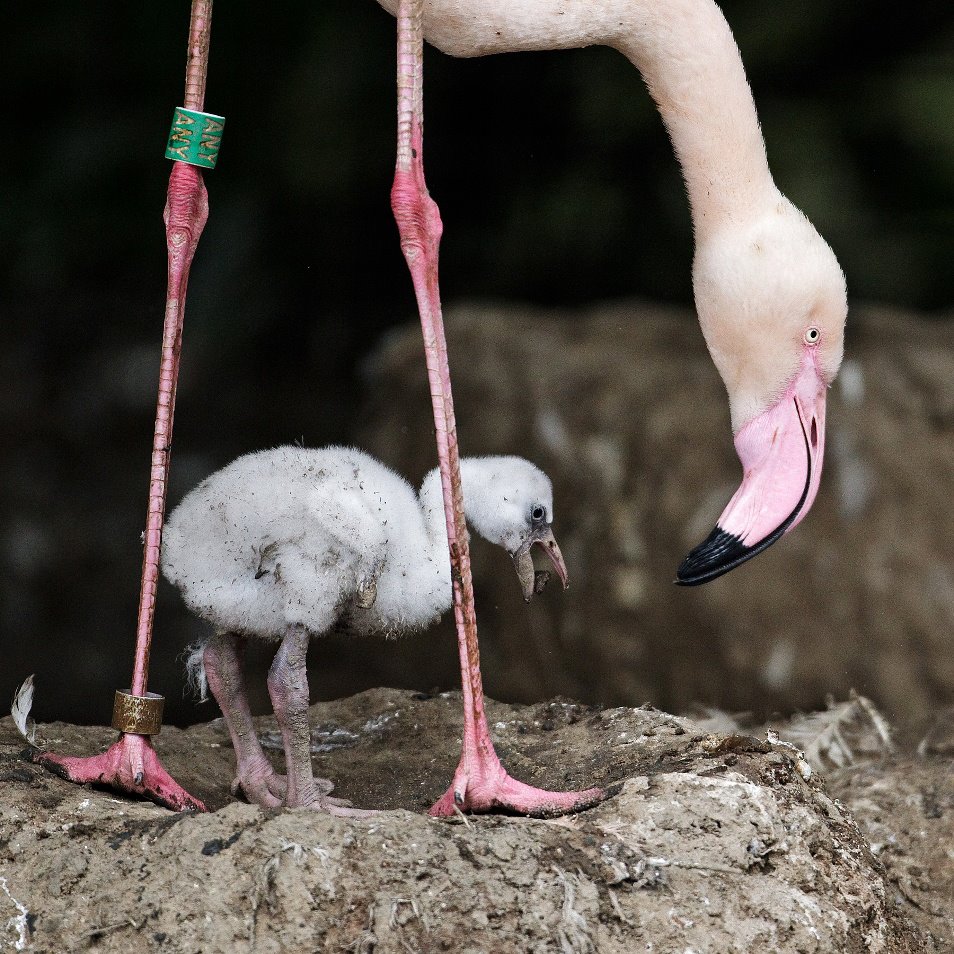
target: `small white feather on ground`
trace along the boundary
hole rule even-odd
[[[34,677],[32,673],[18,689],[12,702],[11,715],[16,726],[21,735],[32,745],[37,745],[36,726],[33,720],[28,717],[32,707],[34,692]]]
[[[880,758],[895,750],[890,725],[870,699],[852,690],[848,699],[841,702],[829,698],[825,710],[808,713],[797,713],[786,720],[762,726],[748,712],[732,713],[708,706],[698,706],[688,714],[704,731],[715,735],[741,733],[767,737],[770,744],[796,750],[814,771],[826,772],[868,760]]]

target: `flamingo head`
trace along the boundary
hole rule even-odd
[[[824,450],[826,393],[841,365],[847,308],[845,279],[833,252],[805,217],[780,195],[770,211],[744,226],[730,227],[699,240],[693,272],[696,305],[707,345],[728,392],[735,445],[743,470],[742,482],[707,538],[689,553],[677,571],[677,584],[696,585],[716,578],[761,552],[800,523],[813,503],[819,486]]]
[[[568,585],[568,574],[562,553],[553,532],[553,494],[551,482],[545,473],[525,459],[511,456],[491,456],[479,458],[463,458],[461,464],[465,511],[468,522],[484,538],[503,547],[510,553],[525,601],[529,603],[545,587],[551,576],[549,571],[535,569],[531,551],[538,547],[546,556],[565,590]]]

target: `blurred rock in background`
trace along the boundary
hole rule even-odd
[[[463,454],[521,453],[550,473],[555,489],[556,532],[570,569],[571,587],[565,594],[553,587],[525,608],[506,556],[478,542],[473,551],[485,671],[490,694],[527,701],[562,694],[594,702],[631,705],[647,700],[675,712],[698,702],[764,713],[822,708],[827,693],[843,698],[852,687],[872,697],[897,721],[914,721],[954,698],[954,512],[948,503],[954,482],[954,328],[898,311],[859,307],[852,310],[848,359],[830,397],[826,471],[816,504],[803,524],[758,558],[712,583],[691,590],[673,586],[675,566],[709,532],[741,477],[731,439],[726,396],[696,326],[677,310],[628,301],[565,314],[508,306],[476,305],[453,308],[446,319]],[[369,397],[358,442],[417,482],[433,457],[430,414],[416,327],[395,334],[367,363]],[[407,643],[406,662],[443,685],[454,677],[425,643]]]
[[[690,589],[673,586],[674,570],[687,551],[707,534],[739,481],[724,391],[692,316],[677,308],[623,301],[576,312],[490,304],[453,307],[446,318],[463,454],[519,453],[546,469],[555,484],[555,530],[570,569],[570,590],[552,586],[526,607],[507,555],[479,541],[472,550],[487,692],[504,700],[533,701],[559,694],[606,705],[652,703],[677,712],[699,704],[766,714],[814,709],[854,688],[872,698],[895,722],[917,723],[954,697],[954,512],[949,504],[954,473],[954,325],[886,308],[855,307],[850,316],[847,360],[830,396],[825,471],[818,499],[805,522],[758,558],[713,583]],[[0,479],[15,507],[0,536],[5,569],[0,614],[8,638],[2,675],[11,687],[28,672],[38,672],[37,714],[108,722],[112,691],[128,680],[138,579],[141,491],[123,454],[132,408],[152,412],[140,348],[110,356],[62,406],[35,406],[38,432],[17,458],[0,460]],[[417,484],[436,461],[419,326],[397,328],[365,359],[358,422],[350,438]],[[406,640],[329,638],[313,648],[313,688],[324,698],[383,684],[425,690],[458,685],[456,647],[450,615],[438,628]],[[278,409],[291,420],[314,399],[312,382],[229,381],[211,390],[200,382],[215,354],[194,348],[179,401],[187,408],[203,393],[222,424],[205,451],[179,452],[173,468],[173,501],[243,447],[241,437],[265,430]],[[204,629],[165,583],[160,594],[153,682],[166,695],[170,721],[189,722],[214,714],[178,697],[183,675],[175,656]],[[148,431],[135,435],[147,461]]]

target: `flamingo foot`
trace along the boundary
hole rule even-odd
[[[90,783],[107,786],[134,795],[138,795],[175,811],[207,811],[205,805],[182,788],[164,769],[148,737],[131,733],[123,735],[104,753],[91,757],[78,757],[62,756],[47,752],[36,752],[32,759],[60,777],[79,784]]]
[[[333,797],[329,795],[334,786],[329,781],[321,779],[315,779],[311,784],[304,786],[302,790],[286,800],[286,807],[293,808],[304,808],[341,817],[362,818],[369,818],[378,814],[377,810],[356,809],[349,800]]]
[[[235,797],[242,793],[248,802],[267,808],[277,808],[284,804],[287,792],[287,777],[276,772],[262,752],[258,751],[249,757],[244,759],[239,755],[236,775],[230,787],[231,792]],[[328,781],[329,792],[332,786]]]
[[[346,817],[370,817],[378,813],[372,810],[354,809],[350,800],[330,797],[335,785],[329,780],[316,777],[306,796],[296,795],[291,803],[287,799],[287,776],[275,772],[269,765],[266,771],[241,771],[233,781],[231,788],[233,796],[241,792],[249,802],[265,808],[294,807],[305,807],[313,810]]]
[[[606,798],[607,793],[599,788],[567,792],[554,792],[533,787],[512,778],[494,755],[492,759],[479,760],[475,769],[467,770],[462,759],[449,790],[429,809],[428,814],[435,817],[450,817],[458,811],[481,812],[499,811],[512,812],[532,817],[552,817],[575,812],[591,807]]]

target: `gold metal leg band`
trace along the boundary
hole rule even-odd
[[[144,696],[137,696],[119,690],[115,691],[112,726],[121,732],[142,735],[157,735],[161,730],[164,701],[164,696],[149,692]]]

